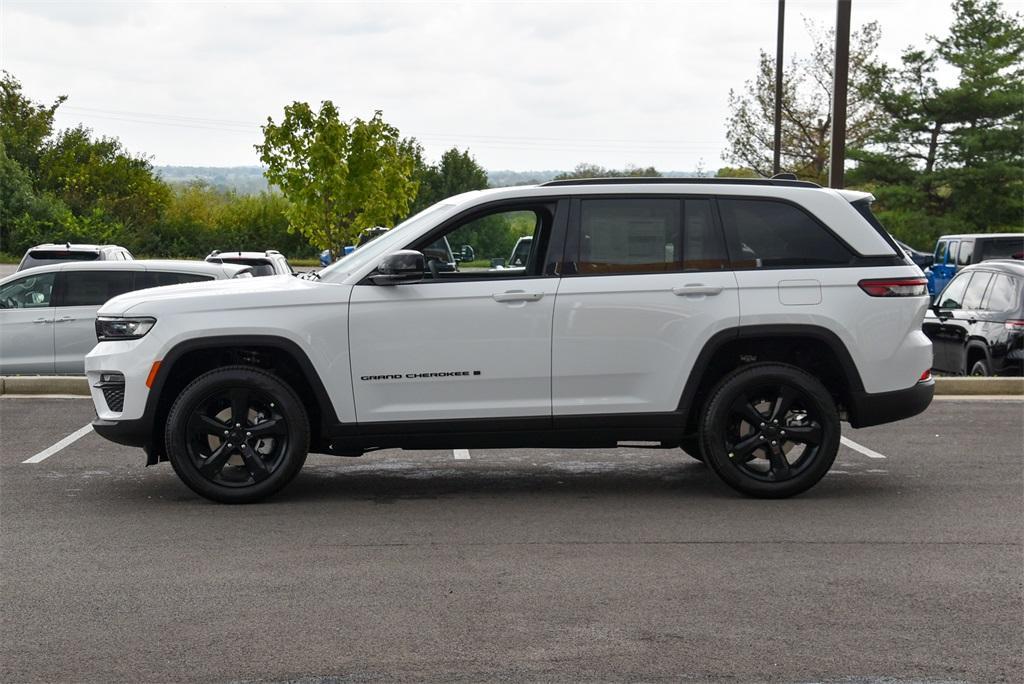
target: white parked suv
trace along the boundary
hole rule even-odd
[[[280,489],[299,472],[308,451],[353,456],[378,448],[613,447],[625,441],[650,441],[705,461],[728,485],[751,496],[785,497],[808,489],[828,471],[837,453],[842,419],[857,427],[903,419],[925,410],[933,396],[931,344],[920,328],[929,303],[923,275],[870,214],[871,195],[785,180],[673,179],[600,179],[470,192],[434,205],[310,278],[269,277],[121,295],[100,309],[100,342],[85,360],[97,413],[95,431],[116,442],[145,447],[150,464],[169,459],[183,481],[201,495],[222,502],[258,501]],[[506,255],[527,221],[534,229],[524,270],[443,269],[422,253],[441,238],[472,246],[479,260]],[[110,407],[100,386],[123,383],[123,407]]]
[[[0,375],[23,374],[80,374],[84,372],[84,356],[96,345],[95,318],[100,306],[113,297],[131,291],[162,286],[250,276],[250,268],[233,265],[215,265],[197,261],[159,260],[99,261],[65,261],[23,270],[0,280]]]

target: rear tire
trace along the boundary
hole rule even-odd
[[[984,359],[978,359],[972,366],[970,370],[969,375],[973,377],[987,377],[992,375],[988,362]]]
[[[785,498],[802,492],[813,486],[828,472],[837,454],[841,432],[840,418],[832,396],[817,378],[794,366],[772,363],[761,363],[742,367],[725,376],[712,391],[701,420],[701,437],[705,461],[726,484],[743,494],[761,498]]]
[[[309,447],[309,424],[304,405],[292,389],[278,377],[261,369],[245,366],[228,366],[202,374],[186,387],[176,399],[168,415],[165,438],[167,454],[175,471],[183,482],[201,496],[222,503],[247,503],[262,500],[277,492],[292,480],[304,464]]]

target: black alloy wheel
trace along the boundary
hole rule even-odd
[[[167,453],[177,474],[191,489],[208,498],[225,503],[241,503],[255,501],[271,495],[290,481],[302,466],[308,449],[309,427],[304,407],[291,388],[271,373],[253,367],[231,366],[205,373],[184,389],[175,402],[168,417],[166,436]]]
[[[840,422],[834,400],[818,379],[796,367],[764,363],[744,367],[725,377],[712,394],[702,421],[705,460],[725,482],[742,493],[758,497],[775,498],[790,496],[804,491],[819,481],[833,464],[839,446]]]
[[[987,377],[992,375],[989,365],[985,359],[979,359],[971,367],[969,375],[973,377]]]

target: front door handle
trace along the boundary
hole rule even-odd
[[[684,286],[672,288],[673,294],[679,296],[702,295],[714,296],[720,293],[724,288],[720,286],[706,286],[699,284],[692,284]]]
[[[33,323],[36,324],[45,324],[53,321],[50,320],[52,319],[44,318],[36,318],[38,319],[34,319]]]
[[[70,316],[63,316],[60,318],[55,320],[56,323],[70,322],[74,319]]]
[[[511,291],[493,294],[492,297],[496,302],[523,302],[538,301],[543,298],[544,293],[538,292]]]

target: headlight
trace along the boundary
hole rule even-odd
[[[96,334],[99,341],[129,340],[141,338],[149,332],[157,321],[151,317],[97,317],[95,325]]]

